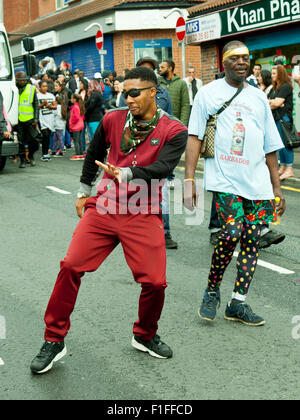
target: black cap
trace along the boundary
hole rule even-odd
[[[158,69],[159,65],[158,67],[158,62],[154,59],[150,57],[145,57],[141,58],[137,61],[136,66],[137,67],[142,66],[142,64],[147,63],[145,62],[150,63],[151,63],[154,68],[155,69],[153,70]]]

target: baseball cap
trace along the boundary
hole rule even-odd
[[[94,79],[101,79],[102,77],[101,73],[100,72],[96,72],[94,75]]]
[[[158,62],[154,59],[150,57],[145,57],[141,58],[137,61],[136,66],[137,67],[138,67],[147,62],[147,63],[151,63],[153,65],[154,69],[154,70],[158,68],[159,66],[158,67]]]

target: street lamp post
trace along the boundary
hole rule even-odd
[[[179,44],[181,44],[182,56],[182,60],[183,78],[187,77],[186,76],[186,72],[185,59],[185,41],[183,38],[183,41]],[[168,14],[163,16],[166,19],[172,14],[176,12],[184,19],[185,19],[185,17],[181,9],[177,8],[173,8]]]
[[[95,22],[91,24],[83,30],[86,32],[93,28],[93,27],[97,27],[102,33],[103,35],[103,30],[101,25],[100,24]],[[105,51],[103,50],[97,50],[99,51],[101,67],[101,71],[104,71],[104,57]]]

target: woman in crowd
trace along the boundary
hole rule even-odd
[[[122,95],[123,85],[124,78],[121,76],[115,79],[113,86],[113,90],[110,96],[106,102],[105,101],[106,108],[107,110],[112,109],[114,109],[119,107],[121,95]]]
[[[92,139],[94,135],[99,123],[103,117],[103,108],[102,91],[99,82],[96,80],[90,80],[88,87],[87,100],[85,104],[86,108],[85,116],[89,131],[90,137]]]
[[[52,155],[56,157],[62,157],[64,149],[64,137],[66,125],[66,122],[68,114],[67,106],[65,102],[61,96],[57,95],[56,99],[57,103],[57,108],[54,112],[54,127],[55,131],[53,137],[53,144]]]
[[[282,130],[280,120],[292,122],[293,102],[293,88],[292,83],[288,76],[286,69],[283,65],[278,65],[273,67],[272,72],[272,88],[268,96],[274,119],[278,130],[283,141]],[[280,180],[283,180],[289,177],[293,177],[294,176],[292,167],[294,162],[294,151],[285,147],[279,151],[280,166],[279,170]]]
[[[66,91],[65,86],[64,84],[57,80],[54,83],[54,87],[56,96],[60,96],[65,103],[66,105],[68,114],[66,127],[65,134],[64,143],[66,147],[67,148],[71,148],[71,138],[69,130],[69,123],[68,125],[70,114],[70,104],[68,92]]]
[[[88,81],[83,76],[79,81],[79,93],[85,105],[88,97]],[[82,148],[84,155],[86,152],[86,133],[87,123],[85,119],[84,124],[84,128],[82,132]]]
[[[271,72],[268,70],[264,70],[261,70],[260,74],[258,77],[258,87],[263,91],[264,91],[266,95],[268,95],[272,88],[272,81]]]

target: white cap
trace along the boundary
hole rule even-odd
[[[100,72],[96,72],[94,75],[94,79],[101,79],[102,77]]]

